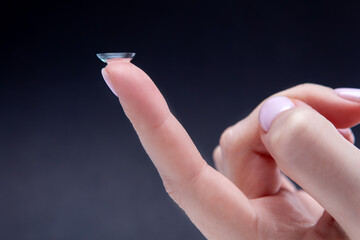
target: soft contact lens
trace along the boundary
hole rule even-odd
[[[114,52],[112,53],[100,53],[96,54],[99,59],[104,62],[107,63],[108,60],[115,59],[129,59],[131,60],[135,55],[135,53],[131,52]]]

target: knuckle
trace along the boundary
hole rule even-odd
[[[311,92],[316,89],[322,90],[326,89],[329,90],[333,90],[329,87],[318,84],[312,83],[303,83],[298,85],[290,89],[293,90],[297,92],[300,92],[305,94]]]
[[[187,178],[181,179],[174,179],[170,177],[165,175],[161,175],[161,178],[166,191],[170,197],[174,200],[175,203],[179,205],[179,207],[185,210],[190,200],[191,202],[192,189],[196,189],[197,181],[202,178],[203,174],[210,170],[211,169],[208,164],[204,161],[200,168],[199,169],[195,171],[189,176]]]
[[[222,134],[220,138],[220,145],[221,149],[224,149],[222,150],[228,149],[231,145],[232,143],[233,131],[232,127],[228,127]]]
[[[221,150],[220,146],[217,146],[213,151],[212,156],[214,161],[216,161],[221,155]]]
[[[161,178],[165,189],[168,194],[174,201],[176,203],[180,206],[182,202],[180,196],[178,192],[178,184],[171,178],[167,176],[163,175],[161,175]]]
[[[308,83],[303,83],[298,85],[299,87],[304,88],[311,88],[315,86],[320,86],[317,84],[312,83],[306,82]]]
[[[319,86],[320,86],[320,85],[312,83],[302,83],[297,85],[293,88],[297,89],[306,90]]]
[[[219,145],[220,145],[221,153],[222,156],[231,156],[238,153],[240,149],[244,147],[244,144],[247,144],[248,140],[248,136],[251,135],[254,128],[250,125],[249,124],[248,119],[250,118],[245,118],[236,123],[236,124],[229,127],[223,132],[220,138]]]

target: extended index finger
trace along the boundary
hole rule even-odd
[[[126,114],[132,123],[138,135],[143,146],[157,168],[167,190],[172,198],[183,208],[190,218],[205,236],[214,238],[226,235],[228,239],[235,236],[239,237],[239,233],[250,234],[255,220],[254,212],[248,200],[237,187],[208,165],[201,156],[185,130],[171,113],[162,95],[150,78],[140,69],[129,62],[119,61],[111,61],[102,73],[109,83],[119,98],[121,104]]]

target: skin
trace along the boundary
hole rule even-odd
[[[107,83],[119,99],[125,113],[133,125],[143,146],[156,167],[171,198],[177,203],[206,238],[211,239],[360,239],[360,229],[358,225],[360,219],[360,160],[360,152],[353,144],[354,138],[350,128],[360,122],[360,104],[341,98],[330,88],[311,84],[303,84],[276,94],[290,98],[297,106],[282,113],[276,118],[267,133],[260,127],[258,119],[261,104],[247,117],[225,130],[221,137],[219,145],[214,151],[214,159],[217,170],[208,165],[198,151],[185,130],[171,113],[162,95],[148,75],[128,61],[111,61],[103,71]],[[297,190],[284,174],[288,176],[300,185],[304,190]]]

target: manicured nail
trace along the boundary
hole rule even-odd
[[[360,103],[360,89],[352,88],[338,88],[334,90],[337,95],[345,99],[359,103]]]
[[[351,129],[352,128],[339,129],[338,127],[337,131],[338,129],[338,132],[352,143],[354,144],[355,142],[355,137]]]
[[[117,96],[116,91],[115,93],[114,88],[111,82],[110,77],[106,70],[105,69],[104,67],[101,71],[103,77],[106,83],[115,96]]]
[[[348,135],[352,132],[351,131],[349,128],[345,128],[341,129],[339,128],[337,129],[340,134],[344,135]]]
[[[285,111],[294,107],[296,107],[295,106],[292,101],[288,98],[283,96],[278,96],[269,99],[263,104],[260,110],[259,117],[260,126],[261,126],[263,130],[267,132],[269,130],[272,123],[277,116],[281,113]]]

